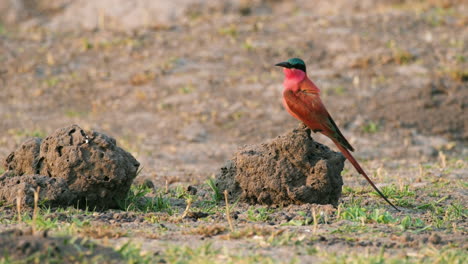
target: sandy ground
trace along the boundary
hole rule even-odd
[[[324,259],[330,254],[368,250],[372,256],[378,256],[383,244],[388,256],[416,256],[430,244],[439,250],[446,246],[466,248],[466,186],[468,147],[468,117],[466,110],[468,99],[468,7],[456,1],[363,1],[336,1],[335,6],[323,2],[313,4],[302,1],[256,1],[251,9],[215,9],[211,12],[190,13],[174,25],[155,27],[139,27],[127,30],[60,30],[28,21],[0,27],[0,161],[29,136],[43,137],[59,128],[73,124],[103,132],[116,138],[119,146],[132,153],[143,167],[137,182],[150,179],[158,189],[151,194],[156,197],[169,184],[171,204],[175,212],[183,214],[187,198],[174,194],[192,184],[199,189],[197,201],[210,198],[210,189],[204,184],[241,145],[257,143],[273,138],[297,126],[297,122],[281,106],[282,72],[274,64],[292,57],[301,57],[306,61],[310,78],[321,88],[324,103],[344,134],[356,149],[355,156],[381,186],[408,186],[415,193],[411,205],[405,205],[402,214],[391,211],[375,196],[370,194],[365,182],[347,163],[343,175],[346,190],[342,202],[349,207],[356,202],[363,206],[386,208],[395,218],[402,219],[407,215],[424,220],[432,228],[411,233],[409,239],[397,226],[369,221],[365,227],[349,230],[349,220],[340,218],[332,208],[329,221],[324,220],[315,228],[307,223],[295,227],[281,225],[301,216],[302,211],[311,217],[312,207],[273,208],[268,217],[253,221],[249,216],[261,214],[265,208],[256,206],[251,211],[248,205],[235,205],[239,215],[236,230],[255,229],[236,238],[228,230],[222,208],[207,212],[211,216],[197,220],[175,220],[164,213],[137,213],[132,219],[127,212],[95,212],[81,217],[94,225],[110,225],[126,234],[113,236],[83,235],[96,238],[99,244],[112,247],[120,246],[129,240],[138,242],[143,249],[169,260],[166,244],[198,246],[211,242],[211,250],[225,247],[236,253],[240,250],[282,261]],[[434,220],[422,203],[435,202],[447,196],[437,206],[441,207],[461,204],[461,216],[448,221],[456,227],[435,227]],[[14,211],[5,210],[2,214],[1,230],[23,225],[13,223]],[[221,231],[209,237],[191,230],[204,225],[211,226],[222,225]],[[327,138],[314,133],[314,139],[335,149]]]

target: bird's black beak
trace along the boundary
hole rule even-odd
[[[288,62],[283,62],[275,64],[275,66],[278,66],[286,68],[292,68],[292,65]]]

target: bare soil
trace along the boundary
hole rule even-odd
[[[25,140],[33,136],[44,137],[59,128],[74,124],[110,135],[139,161],[143,169],[135,180],[135,186],[143,182],[153,190],[136,199],[124,210],[107,210],[103,211],[42,209],[42,222],[32,222],[32,211],[23,208],[25,216],[18,222],[16,208],[1,205],[0,230],[25,229],[32,225],[43,230],[50,230],[48,237],[60,244],[66,236],[93,240],[98,255],[105,256],[109,248],[113,252],[125,245],[138,245],[149,261],[169,262],[198,260],[212,256],[211,262],[309,262],[318,260],[332,263],[365,259],[369,261],[404,259],[423,262],[427,259],[449,263],[461,253],[460,261],[466,262],[468,146],[468,71],[468,6],[462,1],[396,1],[339,1],[253,1],[252,8],[216,8],[206,12],[187,13],[181,21],[170,25],[129,29],[61,30],[28,20],[11,25],[0,25],[0,157],[2,161]],[[364,179],[346,162],[343,174],[344,188],[340,206],[318,205],[292,205],[285,207],[252,206],[232,200],[231,216],[235,231],[230,230],[222,201],[212,203],[213,191],[205,184],[242,145],[264,142],[293,129],[298,124],[281,106],[282,71],[272,65],[291,57],[302,57],[308,65],[308,74],[321,89],[324,103],[344,134],[356,149],[355,156],[381,188],[388,187],[389,195],[403,211],[395,212],[370,191]],[[112,261],[129,262],[130,258],[142,258],[127,246]],[[1,233],[0,242],[26,240],[21,233]],[[9,251],[14,257],[25,258],[42,249],[35,251]],[[149,198],[162,203],[147,211],[136,210],[147,204]],[[313,139],[336,149],[327,138],[313,133]],[[389,215],[397,221],[386,221]]]

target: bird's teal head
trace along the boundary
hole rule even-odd
[[[291,68],[298,69],[304,72],[306,72],[306,66],[303,60],[299,58],[292,58],[288,60],[287,61],[275,64],[275,66],[278,66],[291,69]]]

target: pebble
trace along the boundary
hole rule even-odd
[[[429,238],[429,242],[436,245],[441,243],[442,242],[442,238],[437,234],[433,233],[434,234],[431,234]]]

